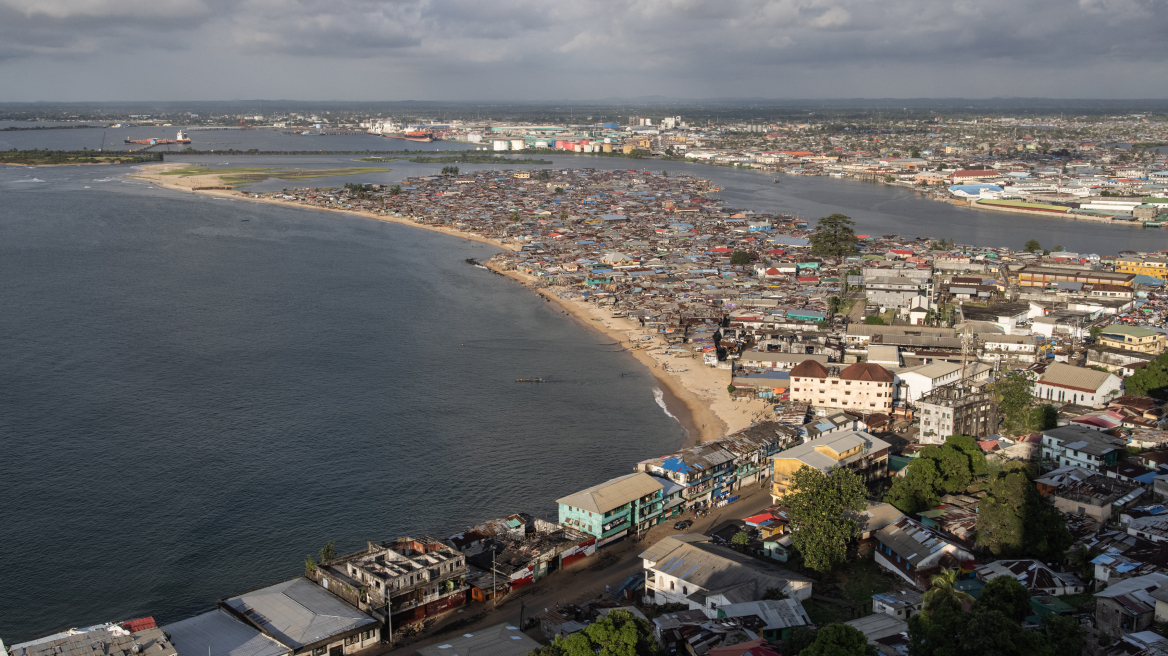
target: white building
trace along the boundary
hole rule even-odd
[[[646,574],[645,592],[647,601],[660,605],[672,603],[686,604],[692,610],[702,610],[709,618],[716,618],[720,607],[762,599],[768,589],[775,588],[783,592],[788,598],[800,601],[810,598],[812,591],[812,581],[798,574],[744,555],[732,549],[712,544],[705,535],[683,534],[662,539],[640,555]]]
[[[1071,403],[1096,407],[1103,407],[1111,399],[1122,394],[1122,380],[1113,374],[1057,362],[1052,362],[1034,384],[1034,395],[1037,399],[1062,403]]]

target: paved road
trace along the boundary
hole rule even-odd
[[[496,608],[490,603],[472,602],[461,610],[450,613],[427,632],[429,636],[395,649],[393,653],[407,655],[422,647],[437,643],[450,637],[500,623],[518,625],[522,602],[525,618],[560,604],[581,604],[606,594],[606,589],[616,589],[630,577],[643,571],[640,555],[644,549],[665,537],[679,533],[672,525],[680,519],[693,519],[689,513],[679,518],[672,519],[651,529],[642,536],[626,540],[603,549],[619,556],[616,562],[598,571],[591,569],[597,564],[598,556],[585,559],[564,570],[557,571],[535,583],[503,598]],[[741,519],[758,513],[773,505],[766,488],[757,483],[744,487],[737,502],[713,510],[706,516],[698,519],[685,533],[705,533],[730,519]],[[434,632],[446,625],[479,614],[485,610],[487,615],[471,624],[458,627],[457,633],[451,632],[434,636]]]

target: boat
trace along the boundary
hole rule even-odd
[[[515,380],[518,382],[530,382],[537,383],[542,382],[542,378],[520,378]]]
[[[389,133],[381,135],[387,138],[401,139],[418,142],[432,142],[438,140],[432,132],[418,131],[409,131],[411,132],[393,133]]]
[[[157,138],[135,140],[125,139],[123,143],[127,144],[163,145],[176,144],[187,144],[191,143],[191,139],[187,135],[185,131],[179,130],[175,139],[155,139]]]
[[[776,177],[774,180],[775,185],[776,184],[780,183],[780,178]]]

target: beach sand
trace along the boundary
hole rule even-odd
[[[658,382],[667,411],[679,421],[689,435],[686,445],[718,439],[761,420],[768,406],[760,399],[732,400],[727,390],[730,380],[730,370],[712,368],[705,365],[699,352],[692,351],[692,345],[683,345],[684,353],[692,357],[674,358],[675,352],[665,353],[665,341],[660,337],[640,327],[639,323],[625,318],[613,318],[611,310],[580,299],[561,299],[550,289],[537,287],[538,280],[533,276],[517,271],[502,271],[487,263],[493,270],[529,287],[556,305],[586,329],[604,334],[630,349],[629,353],[650,370]],[[162,176],[164,171],[187,167],[190,163],[140,164],[141,172],[130,176],[167,189],[330,212],[337,212],[406,225],[489,244],[504,250],[515,251],[517,246],[480,235],[443,227],[418,223],[410,219],[363,211],[320,208],[268,198],[254,198],[241,191],[195,188],[224,186],[218,175]],[[633,350],[646,344],[649,348]]]

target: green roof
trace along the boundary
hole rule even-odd
[[[1168,204],[1168,198],[1149,197],[1143,199],[1143,203],[1148,204]]]
[[[983,205],[1013,207],[1021,209],[1027,209],[1048,210],[1065,212],[1069,209],[1068,207],[1046,204],[1022,202],[1021,201],[986,199],[980,199],[976,204]]]
[[[1160,334],[1156,331],[1137,326],[1121,325],[1109,325],[1103,329],[1103,335],[1110,335],[1115,334],[1139,338],[1153,336]]]

